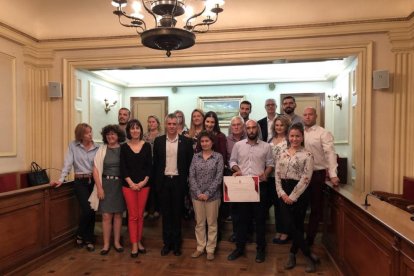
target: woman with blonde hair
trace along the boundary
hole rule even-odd
[[[93,169],[93,161],[97,152],[99,147],[92,139],[92,127],[85,123],[79,123],[75,129],[75,140],[70,143],[64,160],[64,164],[60,178],[56,181],[52,181],[50,185],[57,187],[61,186],[67,176],[70,172],[73,166],[74,169],[75,177],[73,188],[74,188],[74,192],[80,206],[80,214],[78,228],[76,238],[76,245],[80,248],[86,245],[86,249],[93,252],[95,248],[94,243],[95,211],[92,209],[88,200],[92,192],[94,185],[94,180],[92,175]]]
[[[190,128],[186,136],[192,139],[193,141],[193,147],[195,150],[197,143],[198,135],[203,129],[204,112],[200,109],[194,109],[191,114],[191,119]]]
[[[275,166],[278,161],[281,152],[287,149],[287,137],[288,131],[290,124],[290,119],[284,115],[279,115],[274,118],[272,125],[272,138],[269,142],[270,146],[271,145]],[[274,204],[276,234],[272,241],[273,243],[278,244],[283,244],[287,243],[290,239],[288,235],[288,231],[282,221],[280,206],[279,201],[275,195],[276,194],[275,185],[271,185],[272,191],[270,194],[271,195],[270,202],[270,206]],[[275,183],[274,172],[269,179],[269,183]]]

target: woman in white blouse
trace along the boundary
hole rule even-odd
[[[276,171],[275,175],[277,192],[280,202],[280,208],[282,213],[282,217],[289,233],[293,238],[288,261],[285,266],[285,269],[293,269],[296,265],[296,254],[300,248],[307,260],[306,272],[316,272],[315,263],[318,261],[316,256],[311,253],[310,248],[304,238],[304,221],[309,199],[307,188],[312,175],[314,162],[312,154],[304,149],[304,132],[302,124],[294,124],[289,128],[288,135],[288,148],[282,152],[276,165]]]

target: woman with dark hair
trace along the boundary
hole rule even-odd
[[[213,150],[221,154],[223,158],[223,160],[226,160],[227,156],[227,140],[225,135],[220,131],[219,122],[216,112],[210,111],[205,114],[203,122],[203,130],[205,130],[208,132],[213,134],[214,139]],[[198,143],[197,147],[196,152],[200,151],[201,149],[200,143]]]
[[[272,138],[269,143],[272,149],[274,162],[277,163],[281,152],[287,149],[287,138],[288,130],[290,125],[290,121],[285,115],[279,115],[274,118],[272,125]],[[285,244],[290,240],[288,236],[286,227],[283,223],[283,220],[281,216],[281,212],[278,199],[276,195],[275,185],[271,185],[272,192],[268,194],[270,194],[272,198],[270,200],[271,202],[270,207],[273,203],[276,206],[274,206],[276,233],[275,237],[273,239],[273,243],[278,244]],[[269,176],[269,183],[275,183],[274,172],[270,178]]]
[[[123,248],[120,243],[121,230],[122,224],[122,214],[125,209],[125,204],[122,192],[122,188],[120,176],[120,143],[125,142],[125,134],[118,125],[108,125],[103,128],[101,133],[103,139],[104,145],[100,147],[95,157],[93,174],[97,191],[98,198],[100,199],[99,204],[98,211],[102,213],[103,240],[104,244],[102,249],[100,252],[101,255],[107,255],[110,250],[110,242],[112,227],[112,221],[113,219],[114,242],[114,247],[117,252],[123,252]]]
[[[152,152],[150,144],[143,140],[143,129],[141,124],[136,118],[127,122],[126,131],[128,142],[121,146],[121,175],[123,180],[122,189],[127,206],[129,215],[128,220],[128,227],[131,245],[131,258],[136,258],[140,252],[145,255],[146,251],[142,243],[142,238],[144,215],[144,211],[150,190],[150,177],[152,170]]]
[[[143,136],[143,140],[151,145],[151,154],[152,152],[153,146],[155,138],[162,135],[160,122],[157,116],[153,115],[149,115],[147,121],[147,132]],[[144,214],[144,218],[148,217],[150,219],[155,219],[159,218],[159,214],[160,208],[158,198],[155,187],[153,186],[149,193],[148,200]]]
[[[309,246],[304,239],[304,221],[308,204],[309,197],[307,188],[312,177],[314,161],[313,156],[310,152],[304,149],[304,132],[302,124],[298,123],[290,127],[288,133],[288,148],[281,153],[276,166],[276,188],[280,203],[280,207],[285,225],[293,239],[288,260],[285,265],[285,269],[293,269],[296,265],[296,254],[300,248],[307,260],[306,272],[316,272],[315,264],[318,258],[312,254]]]
[[[92,127],[85,123],[79,123],[75,129],[75,140],[70,143],[64,160],[64,164],[61,175],[58,181],[52,181],[50,185],[57,187],[61,186],[65,179],[65,178],[70,172],[73,166],[75,175],[74,186],[74,192],[80,206],[80,212],[79,223],[76,238],[76,245],[80,248],[86,245],[86,249],[89,251],[94,251],[94,238],[95,216],[95,211],[91,207],[88,201],[89,198],[94,186],[94,180],[92,175],[93,169],[93,161],[98,150],[99,146],[92,141]]]
[[[190,192],[194,208],[196,221],[195,231],[197,243],[197,249],[192,255],[193,258],[198,258],[207,250],[207,260],[214,260],[214,253],[217,243],[217,233],[218,227],[217,225],[218,213],[221,200],[221,187],[223,175],[224,160],[220,153],[212,151],[214,136],[212,132],[202,131],[199,135],[199,142],[201,146],[201,151],[193,156],[189,174]],[[206,237],[206,220],[208,228]]]

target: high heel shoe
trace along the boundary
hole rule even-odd
[[[147,252],[145,248],[141,249],[138,248],[138,253],[142,254],[146,254]]]
[[[139,251],[134,253],[132,251],[130,254],[131,258],[137,258],[139,254]]]

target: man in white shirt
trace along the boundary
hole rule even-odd
[[[314,158],[314,169],[308,189],[310,189],[310,201],[311,213],[309,218],[307,236],[306,238],[309,245],[313,244],[323,213],[323,193],[322,191],[326,176],[326,171],[328,171],[331,183],[336,187],[339,183],[339,179],[337,176],[337,156],[334,147],[334,137],[330,132],[316,124],[317,114],[314,108],[309,107],[304,110],[303,117],[303,121],[305,128],[305,148],[313,154]]]
[[[161,256],[167,256],[172,249],[175,256],[179,256],[182,254],[181,247],[182,240],[181,225],[184,196],[188,186],[187,181],[189,170],[193,155],[192,141],[188,138],[178,134],[177,127],[177,118],[175,114],[168,114],[165,119],[165,124],[166,134],[158,137],[154,140],[153,158],[155,177],[155,184],[159,197],[162,215],[162,227],[163,241],[164,245],[161,251]]]

